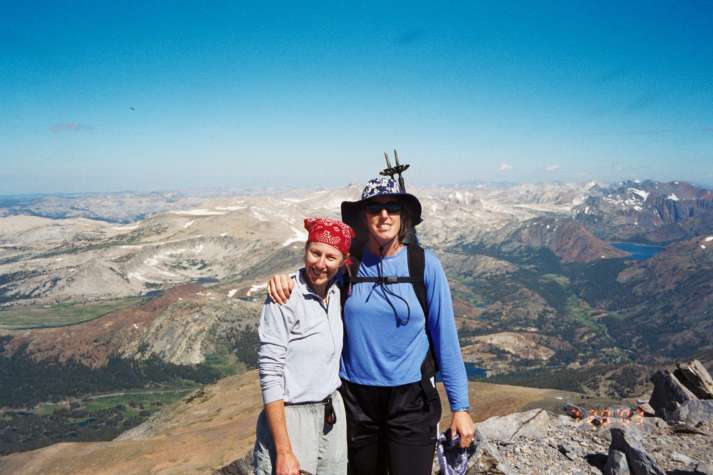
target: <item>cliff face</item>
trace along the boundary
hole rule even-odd
[[[207,355],[215,352],[220,343],[231,331],[256,323],[259,310],[259,305],[226,296],[229,292],[222,289],[206,289],[196,284],[187,284],[170,289],[161,296],[140,305],[116,311],[95,320],[67,327],[9,332],[4,343],[4,350],[0,357],[9,357],[20,351],[36,362],[49,362],[64,363],[70,360],[93,368],[103,368],[112,356],[138,360],[155,357],[165,362],[180,365],[192,365],[203,363]]]
[[[581,224],[571,219],[539,218],[528,222],[512,234],[503,246],[506,248],[511,247],[513,242],[532,248],[546,248],[550,250],[564,263],[586,263],[601,259],[608,259],[625,256],[627,254],[619,250],[599,239]]]
[[[642,182],[623,182],[618,185],[607,188],[599,188],[581,204],[574,208],[573,215],[596,235],[606,240],[645,240],[664,243],[692,237],[696,235],[713,232],[713,192],[684,182],[654,182],[649,180]]]

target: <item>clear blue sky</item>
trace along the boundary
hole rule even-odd
[[[382,152],[398,147],[404,160],[413,164],[408,178],[420,184],[472,181],[616,180],[626,178],[681,179],[713,184],[713,1],[576,2],[359,2],[292,2],[0,1],[0,194],[12,193],[176,189],[211,187],[340,185],[368,180],[383,165]]]

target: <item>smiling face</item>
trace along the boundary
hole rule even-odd
[[[365,205],[364,214],[366,225],[369,232],[369,239],[380,246],[398,241],[398,235],[401,228],[401,216],[400,211],[392,210],[391,214],[388,209],[389,205],[394,203],[401,204],[399,200],[393,197],[384,196],[380,196],[372,199]],[[386,205],[382,207],[374,206],[372,210],[371,204]]]
[[[306,272],[306,276],[314,290],[319,293],[323,293],[329,281],[335,276],[343,262],[344,257],[340,251],[334,247],[325,243],[319,242],[310,242],[306,245],[304,260]]]

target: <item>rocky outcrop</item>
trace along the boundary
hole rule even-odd
[[[646,452],[638,435],[635,430],[627,430],[620,428],[611,428],[611,435],[612,440],[610,448],[610,458],[613,451],[613,455],[618,461],[619,457],[616,452],[624,453],[627,466],[633,475],[665,475],[665,472],[661,469],[653,458]],[[612,466],[617,462],[613,462],[608,465]]]
[[[548,413],[542,409],[536,409],[530,411],[517,413],[502,417],[493,417],[483,422],[478,425],[477,432],[482,439],[508,443],[519,437],[532,438],[540,437],[545,433],[550,420]]]
[[[697,359],[689,363],[678,364],[674,374],[688,389],[700,399],[713,399],[713,379],[706,369]]]
[[[685,402],[697,399],[695,395],[689,390],[668,370],[659,370],[650,378],[654,385],[654,389],[651,397],[649,403],[654,410],[657,416],[667,420],[672,420],[673,413]]]
[[[713,438],[713,400],[700,400],[670,371],[660,370],[652,378],[657,386],[651,404],[660,409],[655,413],[661,417],[647,416],[639,406],[587,407],[565,404],[561,415],[554,415],[541,409],[490,418],[478,424],[476,430],[476,450],[469,464],[468,474],[567,474],[572,473],[618,475],[662,475],[674,473],[687,474],[707,473],[713,460],[713,454],[710,449]],[[706,380],[708,374],[700,363],[694,362],[682,364],[678,368],[695,368],[701,380]]]
[[[649,403],[654,410],[657,416],[673,423],[687,423],[695,427],[706,421],[713,419],[713,399],[710,390],[713,386],[710,375],[703,365],[697,359],[689,363],[679,364],[674,372],[663,370],[657,371],[650,380],[655,384]]]

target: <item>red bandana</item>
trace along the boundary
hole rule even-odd
[[[355,231],[348,225],[340,221],[324,218],[305,218],[304,222],[304,226],[308,233],[308,242],[321,242],[332,246],[341,251],[344,256],[349,254],[352,238],[356,236]]]

